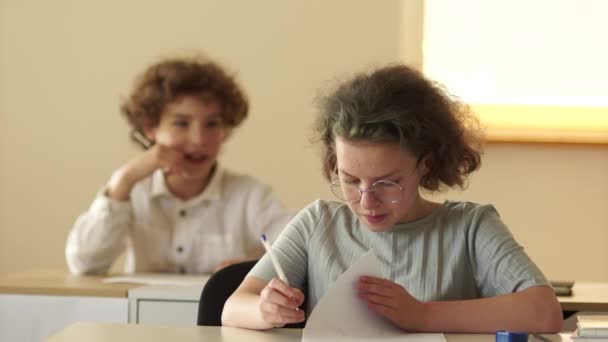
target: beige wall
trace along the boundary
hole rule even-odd
[[[255,1],[107,1],[85,2],[62,0],[52,2],[0,0],[0,273],[35,268],[65,268],[63,253],[65,237],[77,215],[87,208],[94,195],[113,170],[137,152],[126,136],[127,128],[117,109],[120,98],[126,94],[136,73],[156,58],[177,53],[204,51],[237,72],[252,100],[251,116],[227,144],[221,158],[226,166],[255,176],[272,185],[289,206],[297,209],[316,198],[329,196],[320,174],[317,150],[309,143],[316,91],[334,77],[350,71],[418,55],[417,35],[406,30],[411,21],[403,23],[399,1],[289,1],[277,0]],[[494,203],[519,240],[550,277],[608,281],[608,213],[608,148],[583,146],[489,145],[482,170],[472,178],[469,190],[448,197]]]
[[[608,281],[608,249],[606,245],[608,238],[608,147],[548,145],[500,145],[494,144],[487,147],[481,170],[470,179],[470,187],[464,193],[451,193],[449,198],[485,203],[493,203],[515,236],[548,277],[555,279],[571,279],[595,281]]]

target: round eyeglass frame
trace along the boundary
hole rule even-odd
[[[400,185],[392,181],[386,180],[379,180],[373,183],[369,189],[363,189],[357,188],[359,194],[358,199],[354,200],[348,200],[346,199],[343,191],[343,187],[340,179],[336,179],[330,183],[330,190],[335,197],[344,202],[352,203],[356,203],[361,201],[363,193],[373,193],[375,198],[381,201],[383,201],[382,197],[378,196],[376,193],[378,184],[386,184],[392,186],[396,186],[402,194],[404,188]],[[395,200],[389,202],[392,204],[399,203],[400,199]],[[357,187],[353,185],[353,189]]]

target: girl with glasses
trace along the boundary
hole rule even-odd
[[[457,201],[434,202],[421,196],[421,189],[433,192],[452,187],[464,187],[467,176],[479,168],[481,159],[481,136],[476,119],[466,106],[420,73],[404,65],[392,65],[366,73],[361,73],[340,84],[322,99],[316,129],[323,147],[323,170],[338,201],[316,201],[300,212],[287,226],[273,245],[273,253],[285,272],[290,284],[278,279],[268,254],[260,260],[226,304],[223,314],[224,324],[255,329],[266,329],[303,321],[336,279],[365,252],[372,249],[382,265],[383,278],[361,277],[357,285],[359,298],[371,310],[407,332],[460,332],[491,333],[501,330],[554,333],[561,329],[562,317],[561,308],[546,278],[515,240],[493,206]],[[297,309],[307,296],[307,308]],[[301,291],[307,283],[307,294]]]

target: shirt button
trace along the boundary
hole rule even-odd
[[[176,249],[178,253],[182,253],[183,251],[183,247],[182,246],[178,246]]]
[[[182,217],[185,217],[187,212],[185,211],[187,210],[183,209],[179,211],[179,215]]]

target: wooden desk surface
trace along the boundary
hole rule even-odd
[[[88,296],[127,298],[129,289],[133,289],[142,286],[141,284],[107,283],[102,282],[103,276],[72,276],[67,271],[49,270],[34,270],[7,275],[0,275],[0,294],[22,294],[55,295]],[[557,297],[564,311],[603,311],[608,312],[608,283],[576,282],[573,288],[573,295],[568,297]]]
[[[78,276],[70,275],[68,271],[46,270],[36,270],[0,276],[0,294],[23,294],[46,295],[85,296],[127,298],[129,289],[141,286],[141,284],[117,284],[119,283],[107,284],[102,282],[103,276]]]
[[[52,336],[45,341],[50,342],[73,342],[77,341],[98,342],[104,341],[121,342],[142,341],[151,342],[170,341],[189,342],[193,341],[214,342],[239,341],[258,342],[288,341],[301,342],[302,329],[277,329],[270,331],[259,331],[225,327],[193,326],[177,326],[169,327],[165,326],[145,325],[98,323],[80,322],[75,324]],[[495,341],[495,334],[446,334],[446,341],[451,342],[486,342]],[[571,340],[565,335],[543,335],[546,341],[557,342],[561,341],[565,342]],[[529,341],[534,341],[532,336]]]
[[[576,282],[575,283],[572,289],[572,296],[564,297],[557,297],[564,311],[604,311],[608,312],[608,283]]]

